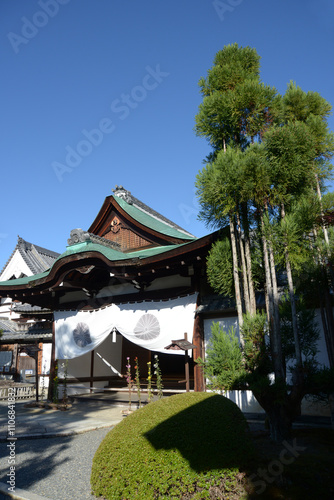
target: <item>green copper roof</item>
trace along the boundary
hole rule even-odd
[[[9,281],[4,281],[0,282],[0,285],[3,286],[20,285],[24,285],[30,282],[31,281],[46,277],[49,273],[50,269],[46,271],[45,272],[26,277],[8,280]]]
[[[139,208],[134,204],[130,204],[118,196],[114,196],[114,198],[123,210],[124,210],[134,219],[143,225],[160,233],[166,235],[176,238],[179,238],[189,240],[195,240],[196,238],[192,235],[175,227],[152,215],[140,208]]]
[[[124,253],[109,247],[88,241],[87,242],[79,243],[69,246],[64,253],[60,255],[56,261],[57,262],[68,256],[89,252],[97,252],[105,256],[110,262],[115,261],[135,259],[143,259],[164,253],[187,244],[185,243],[174,245],[169,245],[145,249],[132,252]],[[24,285],[45,277],[49,274],[52,268],[51,268],[43,273],[42,273],[27,277],[0,282],[0,286]]]

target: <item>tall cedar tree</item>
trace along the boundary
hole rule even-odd
[[[244,313],[248,313],[247,324],[257,324],[250,240],[250,226],[253,234],[260,235],[265,281],[266,304],[270,330],[270,355],[276,382],[270,385],[253,386],[254,394],[269,416],[272,439],[281,440],[289,436],[292,421],[298,412],[305,389],[293,277],[294,248],[291,244],[293,232],[289,216],[295,201],[315,190],[319,193],[321,183],[327,178],[331,167],[328,161],[331,157],[333,149],[333,138],[327,129],[326,118],[331,110],[330,105],[315,93],[304,93],[291,82],[284,97],[279,96],[274,88],[264,85],[259,78],[259,57],[254,49],[233,44],[226,47],[216,55],[213,68],[208,71],[207,79],[202,78],[199,83],[203,99],[196,117],[196,134],[207,138],[213,150],[204,169],[198,174],[196,185],[201,208],[200,217],[209,225],[219,227],[229,226],[232,255],[232,270],[242,347],[247,358],[242,332],[244,320]],[[280,333],[279,300],[275,254],[278,226],[283,240],[282,251],[287,276],[291,307],[296,365],[292,386],[286,386]],[[231,290],[228,274],[229,259],[224,259],[225,276],[219,285],[220,290]],[[217,259],[217,253],[211,252],[210,259]]]

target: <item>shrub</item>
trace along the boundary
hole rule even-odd
[[[234,403],[223,396],[205,393],[184,393],[159,400],[136,411],[110,431],[97,450],[93,462],[91,482],[94,495],[110,499],[137,499],[147,500],[161,498],[177,499],[182,498],[203,499],[213,497],[218,488],[224,498],[242,498],[243,491],[243,470],[254,456],[251,438],[247,431],[247,424],[242,413]]]
[[[243,365],[243,360],[242,353],[237,336],[233,327],[229,328],[227,333],[224,329],[218,322],[213,322],[211,329],[211,336],[206,351],[205,360],[197,358],[196,363],[203,367],[205,375],[209,382],[208,387],[213,390],[221,391],[234,389],[235,383],[244,375],[245,371]]]

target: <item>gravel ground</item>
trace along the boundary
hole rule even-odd
[[[15,456],[16,476],[16,487],[41,495],[51,500],[91,500],[96,498],[91,494],[90,479],[91,469],[93,456],[99,445],[111,428],[92,431],[68,437],[62,437],[26,440],[20,440],[16,442]],[[7,443],[0,443],[0,482],[7,483],[6,475],[9,471]],[[0,494],[0,499],[5,497]]]

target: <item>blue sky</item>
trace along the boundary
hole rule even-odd
[[[210,150],[206,141],[194,134],[194,118],[201,100],[197,84],[200,77],[205,76],[217,51],[234,42],[256,48],[261,58],[261,79],[284,94],[288,81],[293,80],[304,90],[317,91],[334,106],[333,69],[334,30],[334,3],[330,0],[309,1],[305,0],[167,0],[0,0],[1,109],[0,132],[1,143],[0,154],[2,172],[0,242],[0,270],[16,245],[18,235],[31,242],[58,252],[64,252],[71,228],[88,229],[104,200],[116,185],[122,185],[141,200],[197,236],[210,232],[198,221],[194,182],[203,160]],[[330,117],[330,128],[334,131],[334,119]]]

